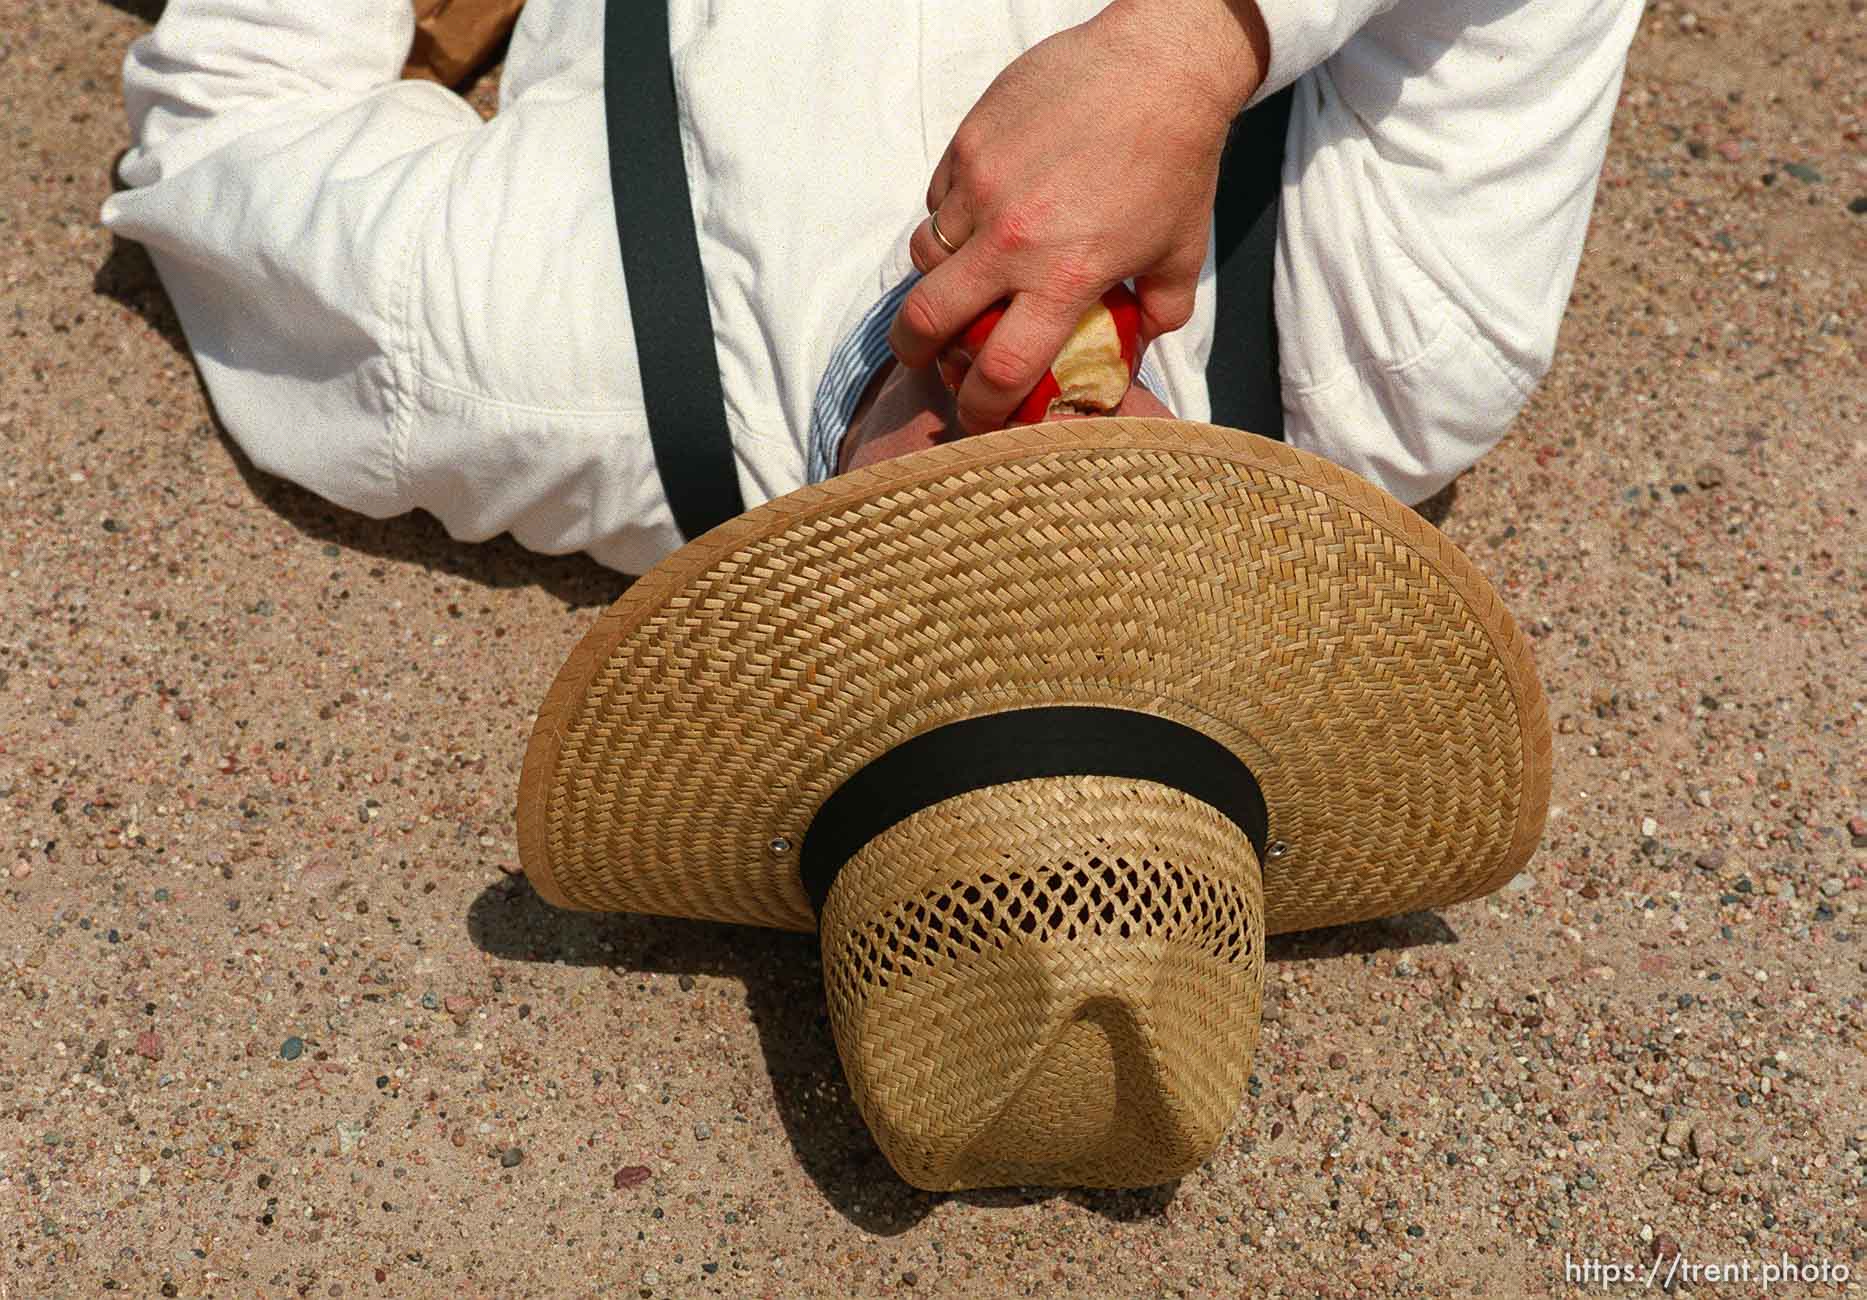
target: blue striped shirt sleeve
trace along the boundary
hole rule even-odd
[[[813,404],[808,441],[807,480],[811,485],[831,478],[839,458],[841,443],[864,389],[891,353],[887,339],[890,326],[906,295],[921,276],[919,271],[911,271],[901,282],[884,294],[836,349],[824,373]],[[1144,356],[1139,372],[1139,381],[1156,394],[1165,391],[1159,374],[1152,366],[1151,359]]]

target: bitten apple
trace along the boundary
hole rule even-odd
[[[1140,366],[1140,312],[1138,300],[1125,284],[1117,283],[1084,313],[1038,385],[1024,397],[1008,421],[1009,425],[1035,423],[1069,414],[1106,414],[1117,409]],[[1009,304],[1002,300],[983,312],[938,359],[940,378],[949,391],[956,391]]]

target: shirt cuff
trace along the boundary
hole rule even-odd
[[[807,483],[823,482],[834,474],[840,457],[840,447],[860,398],[875,373],[891,354],[887,334],[901,303],[920,275],[910,267],[908,274],[881,296],[837,349],[826,368],[813,405],[808,443]]]

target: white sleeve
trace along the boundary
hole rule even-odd
[[[1375,15],[1389,9],[1397,0],[1339,0],[1333,3],[1319,3],[1315,0],[1256,0],[1269,39],[1270,53],[1266,77],[1248,103],[1248,107],[1284,88],[1335,53]]]
[[[1274,289],[1288,438],[1345,466],[1412,503],[1433,494],[1495,444],[1549,365],[1579,260],[1629,44],[1643,7],[1638,0],[1406,0],[1370,22],[1297,88],[1287,149]]]
[[[119,170],[129,188],[105,202],[104,224],[149,249],[223,423],[256,465],[348,508],[379,518],[423,507],[459,539],[478,540],[506,531],[535,551],[590,551],[599,561],[637,573],[679,542],[653,468],[609,195],[599,82],[528,96],[487,123],[461,98],[432,83],[398,79],[414,30],[408,0],[171,0],[154,30],[133,44],[124,67],[133,143]]]
[[[118,235],[145,244],[155,262],[223,423],[260,468],[302,484],[340,505],[380,517],[405,511],[412,503],[396,462],[395,439],[404,393],[401,286],[407,283],[416,219],[445,177],[446,159],[432,146],[477,130],[481,119],[466,103],[431,83],[398,81],[414,28],[412,5],[359,0],[304,5],[266,0],[175,0],[152,31],[132,44],[123,69],[133,144],[118,169],[129,189],[107,200],[101,218]]]

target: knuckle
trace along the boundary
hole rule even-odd
[[[1059,251],[1046,276],[1051,298],[1072,303],[1083,303],[1098,297],[1105,285],[1102,273],[1081,250]]]
[[[1024,392],[1034,385],[1048,363],[1023,346],[1008,343],[987,348],[975,362],[974,369],[988,386],[998,392],[1015,394]]]
[[[1003,254],[1019,254],[1028,252],[1042,244],[1049,221],[1048,213],[1038,205],[1027,202],[1012,206],[999,216],[993,227],[993,239],[996,250]]]
[[[986,134],[973,122],[969,120],[961,123],[950,141],[948,153],[955,170],[970,173],[978,164],[983,154],[986,142]]]
[[[962,191],[963,201],[972,212],[989,213],[996,207],[1002,195],[1002,186],[992,169],[984,167],[976,167],[959,174],[964,176],[963,187],[956,182],[955,188]]]
[[[957,410],[962,427],[973,432],[989,430],[1000,426],[1003,422],[1000,417],[982,408],[976,403],[963,398],[958,402]]]
[[[935,306],[930,300],[931,295],[924,292],[917,286],[907,297],[900,311],[901,323],[910,334],[921,339],[932,339],[937,338],[940,324]]]

